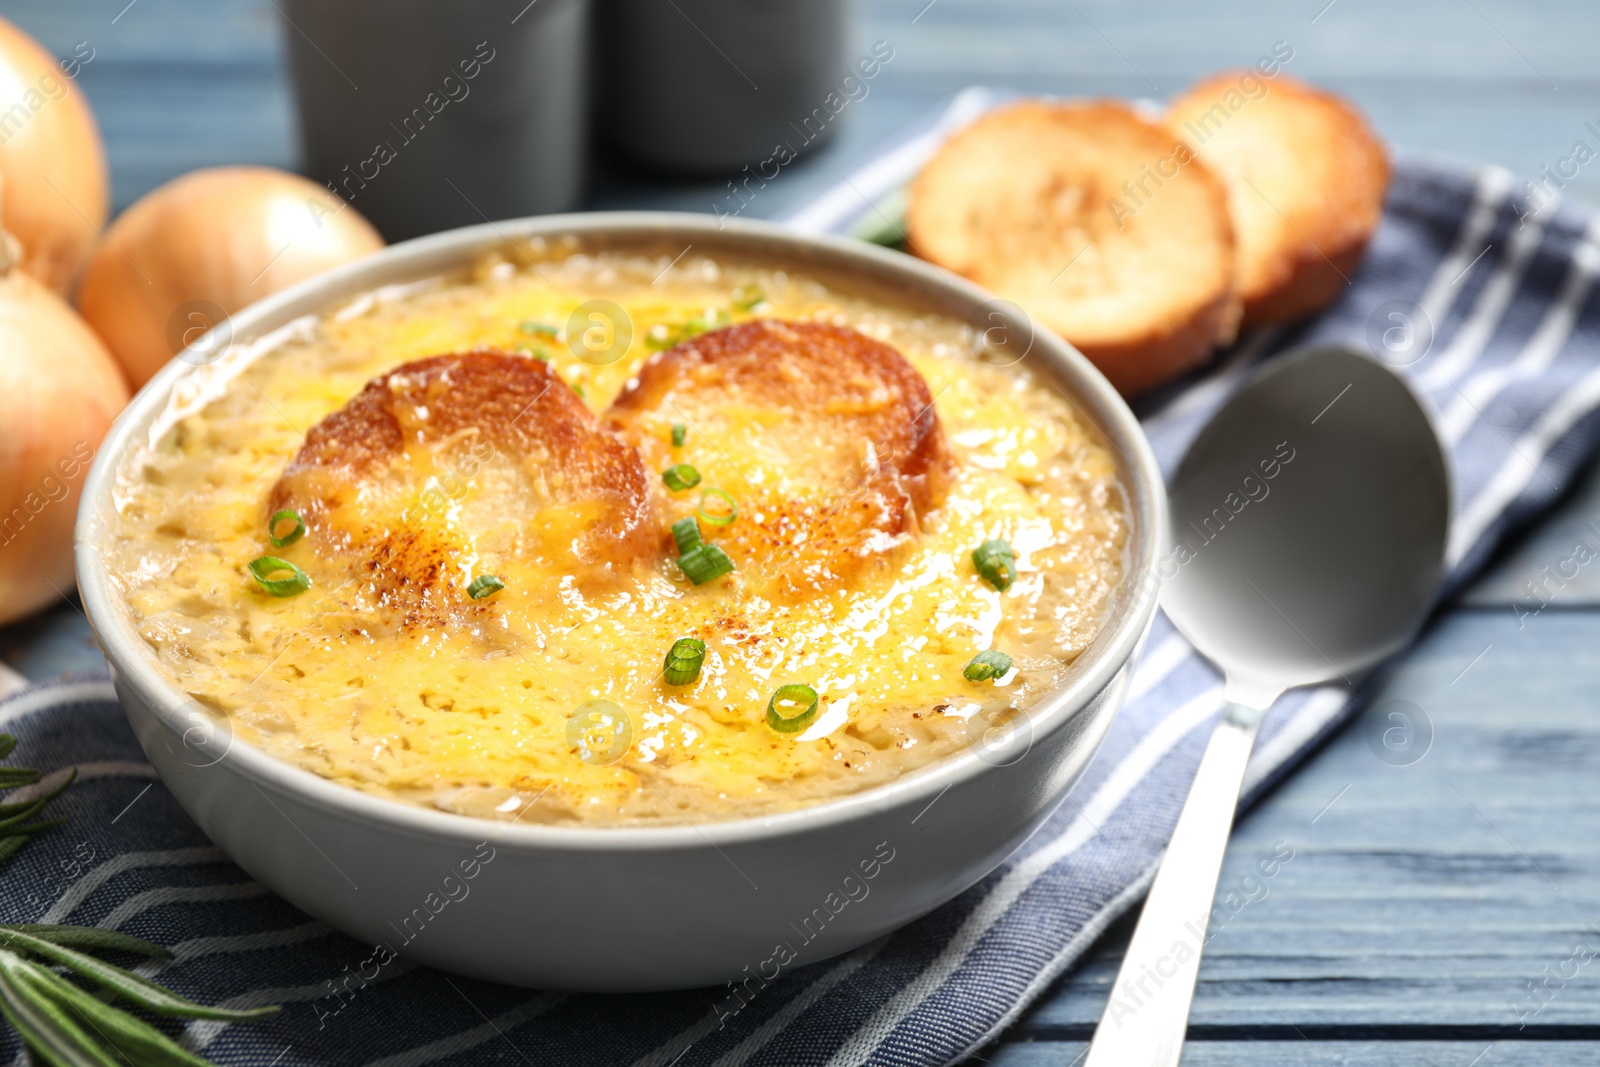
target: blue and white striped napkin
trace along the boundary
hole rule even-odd
[[[153,776],[103,679],[35,687],[0,705],[0,721],[21,737],[24,758],[43,769],[78,765],[82,780],[59,802],[69,824],[39,838],[6,869],[0,888],[4,919],[102,924],[173,946],[178,959],[159,974],[182,993],[227,1005],[285,1003],[282,1015],[254,1024],[189,1023],[188,1044],[223,1064],[278,1065],[566,1064],[707,1065],[934,1065],[957,1061],[998,1033],[1145,891],[1223,698],[1216,674],[1159,618],[1135,675],[1129,700],[1088,771],[1060,811],[1003,867],[937,912],[851,954],[786,974],[720,1027],[717,989],[649,996],[605,997],[533,992],[460,979],[400,962],[376,966],[371,949],[310,920],[253,882],[204,839]],[[1311,322],[1252,333],[1207,369],[1140,407],[1161,462],[1171,467],[1204,420],[1254,363],[1304,341],[1381,342],[1395,308],[1409,317],[1419,359],[1405,370],[1433,406],[1453,460],[1457,512],[1448,588],[1459,588],[1507,531],[1526,522],[1560,495],[1600,437],[1600,310],[1593,300],[1600,222],[1582,210],[1521,199],[1503,170],[1464,172],[1406,159],[1397,168],[1382,227],[1341,302]],[[846,232],[867,214],[891,215],[891,200],[944,132],[994,99],[965,93],[938,123],[852,176],[791,222],[812,229]],[[1358,709],[1362,694],[1330,687],[1291,693],[1267,716],[1246,786],[1247,802]]]

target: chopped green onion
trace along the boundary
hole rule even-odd
[[[661,350],[671,348],[684,338],[681,327],[669,326],[663,323],[658,323],[651,326],[646,332],[645,338],[647,346],[654,350]]]
[[[782,733],[794,733],[805,729],[816,717],[819,707],[819,695],[811,686],[802,684],[787,684],[778,689],[769,700],[766,713],[766,721],[771,728]]]
[[[734,307],[741,310],[749,310],[766,301],[766,294],[759,286],[739,286],[733,291],[731,300]]]
[[[276,548],[286,547],[298,541],[306,532],[306,527],[299,513],[291,509],[283,509],[274,513],[269,520],[268,532],[271,545]],[[276,532],[280,523],[291,520],[294,525],[288,532],[280,536]]]
[[[505,584],[503,580],[493,574],[485,574],[474,579],[467,588],[468,596],[475,600],[487,597],[505,588]]]
[[[671,439],[673,447],[682,447],[685,443],[688,427],[682,423],[676,423],[671,428]]]
[[[263,590],[276,597],[287,597],[296,595],[309,589],[312,584],[311,578],[291,562],[273,556],[261,556],[248,563],[249,571]],[[286,578],[272,578],[273,574],[287,573],[291,576]]]
[[[699,585],[732,572],[735,568],[732,560],[716,544],[700,543],[679,556],[678,563],[683,572],[694,584]]]
[[[667,468],[662,473],[662,478],[669,490],[676,492],[691,488],[699,484],[702,479],[700,472],[690,464],[678,464]]]
[[[553,339],[558,337],[560,328],[531,320],[520,323],[519,328],[525,334],[547,337]]]
[[[709,315],[697,315],[682,323],[677,324],[659,323],[653,325],[646,331],[645,338],[648,347],[658,350],[672,347],[693,337],[722,325],[728,321],[728,313],[720,309],[709,309]]]
[[[738,514],[738,505],[730,494],[719,488],[710,488],[702,492],[701,500],[696,512],[700,519],[715,526],[726,526],[734,522]],[[706,505],[709,498],[718,498],[726,502],[728,511],[708,511]]]
[[[677,686],[691,684],[698,678],[706,653],[705,641],[694,638],[683,638],[676,641],[665,657],[664,668],[664,678],[667,684]]]
[[[679,520],[671,525],[672,533],[680,555],[686,553],[700,545],[701,541],[701,535],[696,521],[692,516]]]
[[[580,383],[572,385],[575,392],[580,399],[586,399],[586,393],[584,385]]]
[[[1004,675],[1010,670],[1013,664],[1012,656],[993,649],[978,653],[964,668],[963,675],[967,680],[976,682],[994,679]]]
[[[998,591],[1004,591],[1012,584],[1016,576],[1015,551],[1006,541],[995,539],[986,541],[972,552],[972,559],[979,574]]]

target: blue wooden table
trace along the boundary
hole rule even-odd
[[[1186,1064],[1434,1064],[1446,1067],[1600,1063],[1600,911],[1600,654],[1600,567],[1585,569],[1540,604],[1526,586],[1582,543],[1600,551],[1600,473],[1592,472],[1568,500],[1437,618],[1368,711],[1240,823],[1221,879],[1231,885],[1283,842],[1295,858],[1216,934],[1201,971]],[[787,169],[747,211],[770,217],[803,202],[908,123],[927,114],[968,83],[1035,91],[1162,98],[1215,67],[1248,64],[1279,40],[1295,49],[1288,70],[1354,97],[1395,145],[1506,166],[1527,177],[1565,157],[1600,110],[1592,50],[1600,35],[1600,7],[1563,3],[1533,9],[1502,0],[1447,0],[1401,5],[1348,0],[1119,4],[1092,0],[873,0],[861,7],[860,42],[889,41],[895,54],[829,151]],[[239,161],[295,167],[296,152],[276,14],[269,0],[6,0],[3,12],[63,55],[84,39],[96,54],[80,79],[105,129],[119,208],[165,179],[198,166]],[[1083,1053],[1127,937],[1126,922],[1082,966],[1056,984],[982,1059],[1011,1067],[1073,1064]],[[84,622],[70,604],[0,633],[0,658],[32,679],[103,668]],[[665,184],[610,166],[602,169],[592,204],[709,210],[724,191],[720,181]],[[1408,701],[1432,738],[1423,756],[1401,767],[1377,758],[1394,700]],[[1600,163],[1570,180],[1565,193],[1600,205]]]

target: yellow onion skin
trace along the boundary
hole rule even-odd
[[[105,433],[128,399],[128,391],[118,366],[92,330],[60,297],[14,265],[0,276],[0,626],[67,597],[73,591],[72,534],[81,485]]]
[[[159,187],[131,206],[115,220],[90,262],[78,296],[79,309],[119,361],[135,390],[206,329],[275,291],[383,248],[383,240],[365,219],[325,187],[290,173],[262,167],[218,167],[192,172]]]
[[[90,256],[108,215],[108,171],[100,132],[82,89],[50,53],[13,24],[0,17],[0,224],[23,245],[23,269],[62,296],[68,295]]]

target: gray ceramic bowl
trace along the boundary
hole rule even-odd
[[[1100,634],[1059,688],[1037,704],[1014,737],[976,739],[970,749],[884,786],[794,812],[716,824],[598,829],[498,824],[386,801],[335,784],[228,739],[225,725],[205,720],[161,669],[107,578],[100,547],[113,529],[113,471],[196,367],[177,359],[149,382],[113,427],[87,480],[75,537],[79,586],[131,723],[162,780],[204,831],[248,872],[300,908],[376,948],[450,971],[520,985],[594,991],[662,990],[719,984],[814,962],[863,944],[941,905],[994,869],[1053,813],[1096,749],[1124,696],[1132,657],[1153,618],[1153,572],[1166,522],[1161,478],[1147,442],[1123,401],[1080,353],[1041,329],[1022,358],[1055,380],[1115,447],[1133,515],[1124,588]],[[715,222],[705,216],[620,213],[550,216],[453,231],[401,244],[262,301],[232,319],[235,346],[375,288],[454,271],[513,236],[574,234],[584,246],[678,253],[691,243],[699,253],[804,272],[833,286],[978,323],[1020,355],[1029,342],[1026,320],[979,289],[914,259],[855,241],[797,235],[771,224]]]

